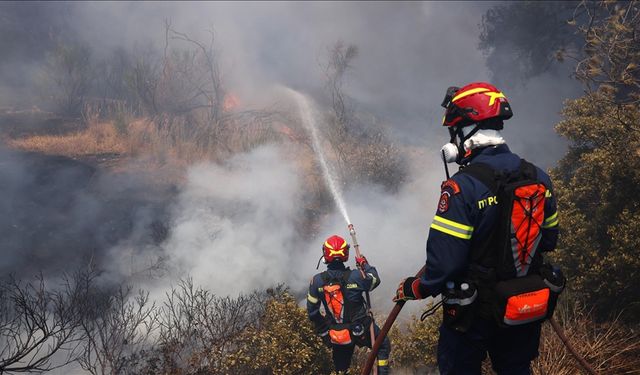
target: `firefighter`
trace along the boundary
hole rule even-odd
[[[444,318],[440,328],[437,355],[438,366],[441,374],[481,374],[481,362],[489,355],[494,370],[499,374],[530,374],[530,362],[538,356],[541,322],[552,313],[556,297],[565,285],[560,271],[543,263],[542,253],[554,250],[558,236],[558,219],[551,181],[547,174],[510,151],[501,133],[505,120],[512,117],[511,106],[502,92],[488,83],[472,83],[460,88],[450,87],[442,105],[446,109],[443,124],[449,131],[452,140],[441,149],[445,162],[455,162],[460,165],[460,171],[442,183],[436,214],[430,226],[426,248],[426,271],[421,278],[409,277],[400,282],[394,301],[414,300],[442,295]],[[504,186],[524,186],[528,189],[530,202],[525,204],[517,203]],[[563,280],[547,288],[539,282],[553,280],[553,276]],[[525,305],[513,307],[519,300],[524,299]],[[528,299],[531,295],[539,299],[535,304]]]
[[[370,265],[365,257],[356,257],[356,262],[359,269],[353,270],[343,264],[348,260],[350,246],[341,236],[333,235],[326,240],[322,247],[322,258],[327,266],[327,270],[314,276],[310,283],[307,299],[307,310],[309,319],[314,323],[317,333],[326,345],[332,349],[332,357],[335,369],[339,373],[347,374],[349,368],[355,345],[371,347],[370,324],[374,325],[375,335],[380,330],[369,314],[363,294],[374,289],[381,283],[376,268]],[[378,373],[382,375],[389,373],[388,361],[390,352],[390,341],[386,337],[378,354]],[[320,311],[323,306],[324,314]]]

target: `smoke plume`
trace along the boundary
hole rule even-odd
[[[168,19],[173,28],[204,41],[212,30],[225,86],[247,108],[276,105],[278,101],[269,94],[274,86],[282,85],[313,93],[322,93],[328,49],[338,40],[357,45],[359,52],[343,88],[359,111],[388,125],[389,134],[411,154],[411,176],[396,194],[377,186],[355,186],[343,180],[345,204],[365,253],[380,272],[384,284],[374,293],[375,301],[388,301],[400,278],[414,273],[424,263],[426,238],[443,174],[438,150],[449,138],[440,125],[442,110],[439,105],[447,87],[490,78],[485,57],[477,47],[480,17],[492,4],[477,2],[419,2],[195,3],[94,2],[90,3],[3,3],[0,8],[2,28],[1,45],[11,57],[0,63],[0,97],[6,106],[29,108],[40,101],[37,88],[46,54],[60,38],[80,41],[91,48],[91,61],[100,62],[118,50],[133,51],[152,47],[162,51],[165,41],[163,22]],[[302,214],[301,201],[306,189],[291,150],[280,144],[238,155],[224,164],[200,164],[189,167],[183,186],[156,185],[149,176],[135,173],[103,173],[66,159],[71,169],[54,169],[50,163],[41,168],[5,152],[0,155],[5,180],[1,196],[5,217],[0,221],[3,247],[10,256],[1,262],[3,273],[61,265],[76,260],[99,262],[116,280],[135,276],[147,269],[157,278],[147,282],[154,288],[188,275],[219,294],[233,294],[284,282],[301,294],[305,289],[325,237],[335,233],[348,237],[345,223],[337,212],[320,219],[319,229],[304,237],[297,232]],[[565,70],[546,73],[525,86],[502,87],[514,109],[514,117],[506,123],[505,138],[513,151],[544,168],[552,166],[565,152],[566,145],[553,131],[563,99],[579,94]],[[16,87],[26,87],[16,100]],[[28,27],[32,34],[19,32]]]

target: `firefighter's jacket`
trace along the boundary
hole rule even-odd
[[[426,249],[427,254],[426,271],[421,279],[421,289],[425,289],[429,295],[435,296],[440,294],[446,282],[463,276],[469,266],[470,252],[491,234],[499,214],[497,200],[489,188],[477,179],[465,173],[457,173],[442,184],[442,189],[436,213],[430,226]],[[538,180],[545,185],[548,191],[545,202],[542,235],[537,251],[543,252],[554,250],[558,236],[558,221],[556,200],[550,178],[544,171],[536,167]],[[495,170],[516,171],[520,165],[520,157],[511,152],[505,144],[481,149],[470,163],[484,163],[489,165]]]
[[[366,317],[366,306],[363,294],[367,291],[372,291],[381,283],[376,268],[366,263],[364,269],[365,278],[357,268],[352,270],[347,267],[341,262],[335,262],[328,264],[327,270],[330,276],[340,278],[347,269],[349,273],[346,283],[346,291],[343,292],[344,297],[351,306],[351,317],[345,317],[345,322],[354,321]],[[322,278],[322,273],[317,273],[311,280],[307,297],[307,311],[309,318],[315,325],[318,331],[322,331],[326,329],[328,325],[336,323],[331,314],[327,313],[323,316],[320,310],[321,303],[324,307],[325,312],[329,311],[323,290],[325,284]]]

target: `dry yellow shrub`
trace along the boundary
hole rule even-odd
[[[22,138],[8,140],[9,146],[15,148],[27,151],[33,151],[48,154],[63,155],[72,157],[79,156],[111,153],[120,154],[127,151],[127,141],[118,132],[114,125],[108,121],[103,123],[94,123],[88,126],[85,130],[68,134],[58,135],[39,135]]]

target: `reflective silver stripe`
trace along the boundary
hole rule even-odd
[[[564,285],[560,286],[555,285],[550,282],[546,279],[543,279],[544,283],[548,286],[551,291],[558,294],[562,292],[564,288]]]
[[[372,273],[367,273],[367,275],[371,276],[372,280],[370,288],[370,291],[372,291],[377,285],[378,280],[377,279]]]
[[[518,241],[514,234],[515,230],[513,226],[513,224],[511,224],[511,232],[513,237],[511,239],[511,244],[512,254],[514,262],[514,264],[517,276],[519,276],[523,275],[522,268],[518,255],[519,255],[517,248],[518,246]]]
[[[529,258],[527,263],[525,264],[523,268],[525,276],[527,274],[532,262],[533,258],[536,253],[538,247],[541,240],[542,236],[541,232],[539,232],[532,247],[531,253],[529,254]]]
[[[308,301],[313,304],[317,304],[319,301],[319,299],[312,296],[308,293],[307,298]]]
[[[456,304],[462,306],[470,305],[477,297],[477,289],[471,297],[469,297],[460,299],[454,298],[449,298],[445,300],[444,301],[445,304]]]
[[[545,318],[547,314],[546,315],[546,310],[543,315],[522,320],[512,320],[505,317],[503,319],[504,323],[511,326],[524,324],[540,320]]]
[[[515,229],[512,222],[511,224],[511,246],[515,269],[516,269],[516,276],[520,277],[526,275],[529,269],[532,260],[535,254],[536,254],[537,248],[542,237],[542,233],[540,231],[534,240],[533,246],[524,263],[520,261],[518,246],[518,241],[515,235]],[[522,249],[525,251],[527,249]]]

